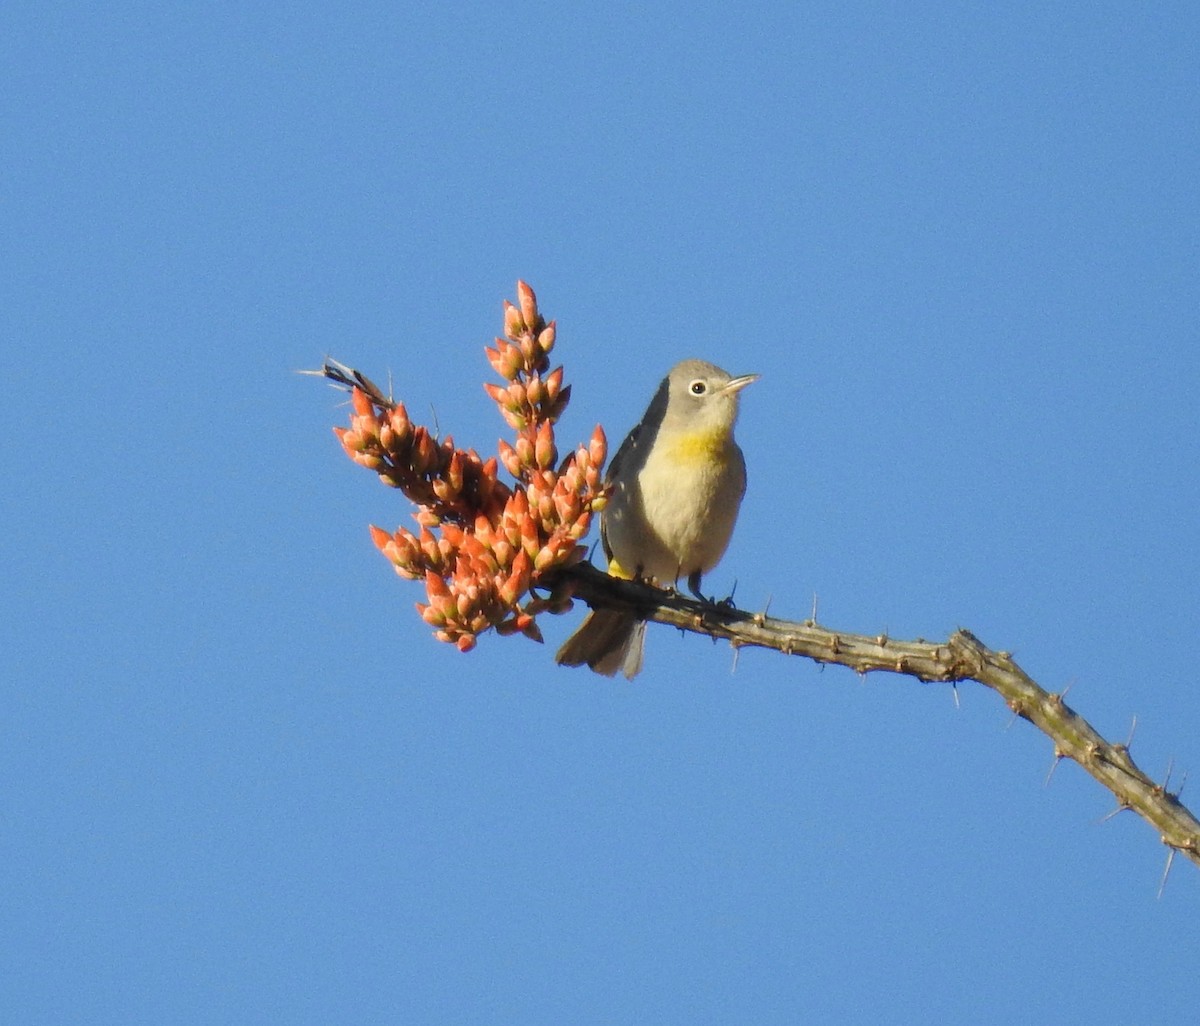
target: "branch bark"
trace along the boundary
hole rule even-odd
[[[902,641],[882,635],[873,637],[831,630],[812,621],[792,622],[723,605],[700,602],[638,582],[618,580],[584,562],[560,573],[570,583],[575,596],[593,607],[631,610],[642,618],[730,642],[734,648],[760,647],[847,667],[861,674],[882,670],[909,676],[923,682],[974,681],[999,693],[1012,711],[1034,725],[1052,740],[1056,757],[1072,759],[1116,796],[1117,810],[1132,809],[1159,832],[1161,842],[1200,866],[1200,822],[1164,784],[1155,783],[1134,763],[1126,744],[1112,744],[1064,702],[1063,695],[1046,691],[1018,666],[1006,651],[993,651],[967,630],[958,630],[946,642]]]

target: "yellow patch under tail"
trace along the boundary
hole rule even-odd
[[[609,575],[625,580],[631,580],[633,577],[633,573],[625,570],[614,557],[608,562],[608,571]]]

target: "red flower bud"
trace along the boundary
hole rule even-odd
[[[554,442],[553,430],[551,424],[543,421],[538,430],[535,453],[537,467],[544,469],[552,468],[557,460],[557,452]]]
[[[554,495],[555,511],[560,522],[565,524],[573,522],[579,515],[581,507],[581,501],[578,495],[574,493]]]
[[[508,405],[510,409],[519,409],[529,405],[527,387],[524,382],[519,380],[511,382],[507,389]]]
[[[504,300],[504,327],[505,333],[511,340],[519,337],[525,330],[525,325],[522,320],[520,311],[508,301]]]
[[[450,594],[445,582],[442,578],[431,570],[426,572],[425,579],[427,593],[432,601],[438,598],[443,598],[448,599]]]
[[[464,481],[463,461],[459,451],[454,451],[451,455],[446,473],[447,479],[455,494],[461,493]]]
[[[499,597],[507,606],[513,606],[516,602],[528,589],[533,565],[528,555],[523,551],[517,555],[510,573],[498,590]]]
[[[459,619],[466,621],[471,618],[472,607],[473,603],[471,598],[468,594],[460,593],[456,599],[455,606]]]
[[[498,441],[498,450],[499,456],[504,465],[506,470],[514,477],[520,476],[520,459],[516,449],[504,440]]]
[[[373,406],[368,396],[358,387],[352,388],[352,405],[354,410],[359,416],[366,417],[371,417],[373,413]]]
[[[405,407],[402,403],[397,403],[389,413],[388,418],[392,429],[398,437],[405,438],[410,430],[412,426]]]
[[[528,498],[524,490],[518,489],[512,495],[508,501],[504,513],[505,521],[511,523],[519,523],[526,515],[528,511]]]
[[[524,388],[525,400],[530,406],[537,406],[545,399],[545,386],[539,375],[536,372],[529,376]]]
[[[521,470],[531,467],[534,462],[534,443],[526,434],[522,434],[517,437],[515,450],[519,471],[513,476],[519,476]]]
[[[517,281],[517,288],[518,299],[520,304],[522,317],[529,330],[537,330],[540,320],[535,293],[525,281]]]
[[[528,516],[519,524],[521,547],[531,558],[535,557],[540,547],[539,532],[537,523],[532,516]]]
[[[495,349],[486,349],[489,361],[497,374],[506,380],[512,381],[516,377],[521,365],[521,356],[519,348],[504,339],[495,338]]]
[[[602,466],[606,458],[607,450],[607,442],[605,433],[601,425],[596,425],[588,449],[590,463],[597,467]]]

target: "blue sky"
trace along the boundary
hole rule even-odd
[[[5,348],[3,567],[9,609],[0,639],[0,1020],[17,1023],[1186,1022],[1200,997],[1194,950],[1200,873],[1181,862],[1157,901],[1165,849],[1130,813],[1102,823],[1112,798],[1071,764],[1049,773],[1051,744],[980,687],[949,689],[745,651],[732,675],[729,649],[652,627],[645,673],[632,685],[554,666],[551,653],[582,613],[544,623],[548,645],[488,637],[468,657],[434,641],[412,610],[420,589],[393,576],[366,529],[409,523],[401,498],[344,458],[329,429],[348,416],[338,394],[292,372],[332,355],[393,386],[414,413],[486,452],[506,429],[482,392],[488,344],[518,277],[536,287],[575,393],[559,441],[585,438],[598,421],[619,441],[673,362],[694,355],[763,378],[745,393],[739,431],[751,482],[734,542],[709,584],[761,608],[843,629],[940,639],[961,625],[1017,660],[1116,741],[1139,719],[1132,752],[1152,775],[1200,773],[1200,701],[1190,651],[1200,631],[1197,456],[1200,14],[1193,3],[887,4],[625,5],[9,4],[0,18],[2,170],[0,332]]]

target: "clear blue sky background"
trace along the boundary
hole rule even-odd
[[[1052,745],[979,686],[950,689],[746,651],[732,674],[728,648],[652,628],[646,673],[631,685],[553,666],[552,651],[582,614],[545,622],[548,646],[489,637],[468,657],[434,641],[412,610],[420,590],[396,577],[371,545],[366,525],[409,523],[402,499],[345,459],[329,430],[347,417],[338,394],[292,372],[332,355],[392,383],[414,412],[488,452],[505,429],[480,387],[504,299],[524,277],[560,326],[560,355],[576,393],[560,438],[583,439],[598,420],[619,441],[674,360],[697,355],[763,379],[745,394],[740,431],[751,483],[736,537],[711,586],[782,614],[849,630],[941,638],[963,625],[1016,658],[1116,741],[1139,719],[1133,751],[1152,775],[1200,773],[1198,486],[1200,7],[1179,3],[809,3],[730,5],[17,3],[0,14],[3,406],[3,622],[0,653],[0,1021],[8,1023],[1181,1023],[1195,1017],[1200,872],[1181,861],[1156,900],[1166,849],[1131,813],[1102,823],[1112,797],[1069,763],[1051,778]]]

